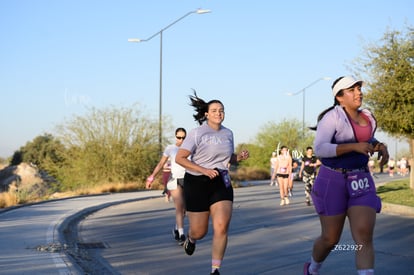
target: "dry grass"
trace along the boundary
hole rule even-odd
[[[146,185],[132,182],[130,183],[107,183],[91,187],[78,190],[77,191],[77,195],[89,195],[93,194],[112,193],[125,192],[141,190],[145,188],[145,186]]]
[[[27,203],[31,203],[43,200],[58,199],[86,195],[94,195],[106,193],[111,193],[128,192],[141,190],[145,189],[145,183],[129,182],[131,183],[107,183],[90,187],[85,187],[78,190],[65,192],[58,192],[44,198],[30,199],[22,193],[18,193],[11,190],[7,192],[0,192],[0,208],[5,208],[21,204]],[[152,189],[158,189],[162,190],[164,188],[163,185],[158,182],[154,182],[152,185]]]
[[[234,182],[240,181],[253,180],[261,180],[268,179],[270,178],[270,174],[268,170],[260,168],[240,167],[242,168],[237,169],[237,171],[231,171],[230,174],[231,177]]]
[[[93,195],[107,193],[112,193],[129,192],[141,190],[145,189],[145,183],[129,182],[131,183],[106,183],[94,186],[88,187],[84,187],[74,191],[58,193],[55,193],[50,197],[55,198],[63,198],[75,196],[89,195]],[[152,183],[152,189],[163,189],[163,186],[157,182]]]
[[[0,208],[5,208],[13,206],[18,204],[18,197],[16,193],[11,191],[7,192],[1,192],[0,195]]]
[[[130,182],[128,183],[110,183],[98,184],[93,186],[80,188],[77,190],[65,192],[58,192],[42,198],[34,198],[26,193],[9,191],[0,193],[0,208],[3,208],[26,203],[31,203],[43,200],[58,199],[86,195],[94,195],[106,193],[114,193],[136,191],[145,189],[145,182]],[[237,186],[237,182],[248,180],[260,180],[269,178],[269,171],[264,169],[250,168],[240,167],[237,172],[231,171],[230,173],[234,186]],[[163,190],[164,188],[158,178],[152,185],[152,190]]]

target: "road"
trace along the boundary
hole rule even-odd
[[[148,191],[129,193],[75,198],[50,202],[14,209],[0,214],[0,254],[0,274],[7,274],[208,274],[210,267],[211,232],[202,240],[198,242],[196,252],[191,256],[187,256],[181,247],[172,240],[171,230],[174,223],[174,209],[172,203],[165,203],[160,195],[161,191]],[[305,205],[304,200],[303,183],[296,182],[291,204],[287,206],[279,206],[277,189],[266,184],[255,184],[249,187],[235,189],[234,211],[229,236],[229,244],[221,270],[222,274],[301,274],[304,261],[309,259],[314,238],[318,236],[320,228],[318,219],[313,208]],[[375,231],[376,274],[412,274],[414,270],[414,250],[411,246],[414,242],[414,218],[382,213],[377,216],[377,225]],[[354,252],[346,250],[332,252],[321,270],[322,274],[355,274],[354,261]],[[353,244],[347,223],[340,244],[345,246]],[[55,247],[56,252],[41,252],[38,248],[49,250]],[[377,181],[379,185],[383,175]]]
[[[76,266],[72,264],[64,245],[65,241],[61,233],[66,227],[68,222],[73,219],[81,217],[87,213],[115,203],[125,202],[136,200],[154,198],[160,196],[158,191],[127,193],[108,195],[79,197],[63,200],[59,200],[25,206],[6,211],[0,212],[0,274],[82,274]]]

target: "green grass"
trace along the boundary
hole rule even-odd
[[[377,188],[377,195],[381,198],[383,202],[408,206],[414,207],[414,190],[410,189],[409,184],[409,179],[404,179],[402,180],[398,180],[387,183],[384,185]]]

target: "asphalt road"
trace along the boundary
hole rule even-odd
[[[194,255],[188,257],[172,238],[171,230],[174,223],[174,209],[172,203],[165,203],[159,190],[119,194],[84,197],[55,201],[23,207],[0,213],[0,274],[208,274],[210,270],[211,231],[203,240],[198,242]],[[309,259],[314,238],[318,236],[320,228],[318,219],[313,208],[305,205],[304,200],[303,183],[295,182],[294,194],[289,206],[279,206],[277,189],[266,184],[258,184],[248,187],[235,189],[235,197],[233,217],[230,230],[228,247],[221,270],[221,274],[301,274],[303,263]],[[376,274],[414,274],[414,218],[382,213],[377,216],[377,223],[375,231]],[[321,271],[321,274],[356,274],[354,264],[354,252],[349,249],[353,243],[347,223],[340,244],[343,250],[332,251]]]
[[[97,210],[115,203],[127,202],[133,200],[148,199],[160,196],[158,191],[151,191],[147,192],[139,192],[96,196],[80,197],[63,200],[59,200],[25,206],[7,210],[0,211],[0,274],[84,274],[84,272],[79,270],[68,255],[68,251],[71,251],[72,247],[66,247],[62,232],[65,230],[69,221],[80,218],[87,213]]]

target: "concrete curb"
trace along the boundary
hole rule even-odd
[[[387,203],[382,202],[382,208],[381,213],[401,216],[410,217],[414,218],[414,207],[405,206],[403,205],[399,205],[395,204]]]

